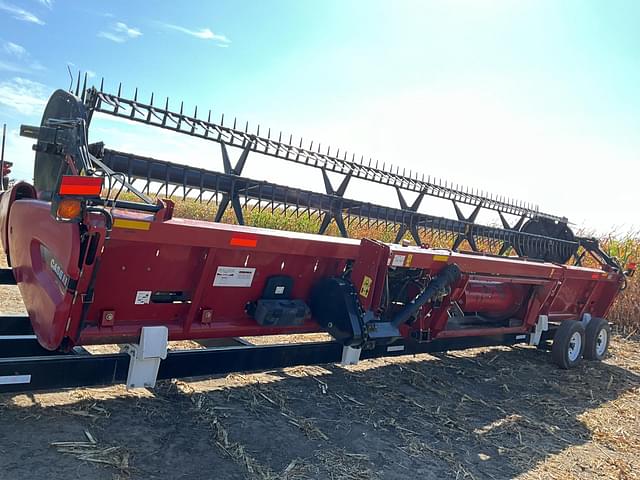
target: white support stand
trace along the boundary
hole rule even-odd
[[[537,346],[540,343],[543,332],[548,331],[548,315],[539,315],[538,321],[536,323],[534,332],[530,335],[529,345],[533,345]]]
[[[360,348],[355,348],[348,346],[343,347],[341,365],[344,366],[351,365],[355,365],[359,362],[361,350]]]
[[[139,343],[126,345],[123,349],[131,356],[130,360],[127,381],[127,389],[134,388],[154,387],[156,382],[160,361],[166,358],[167,354],[168,338],[168,331],[167,327],[161,326],[143,327]]]

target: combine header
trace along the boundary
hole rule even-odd
[[[34,184],[18,183],[0,197],[0,235],[10,268],[1,273],[3,284],[18,283],[29,317],[0,317],[0,392],[125,382],[129,387],[152,386],[159,379],[332,362],[354,363],[364,358],[523,343],[550,348],[553,360],[563,368],[575,367],[583,358],[601,360],[606,354],[611,332],[605,316],[629,274],[592,239],[574,236],[565,218],[548,214],[529,204],[468,189],[360,158],[267,132],[212,121],[210,112],[205,119],[169,109],[169,100],[155,106],[153,94],[147,103],[121,95],[85,86],[72,93],[58,90],[51,96],[39,127],[23,126],[20,133],[35,140]],[[88,128],[100,115],[109,115],[219,143],[225,171],[205,169],[108,149],[101,143],[88,144]],[[242,177],[249,154],[260,155],[260,161],[292,162],[319,170],[326,188],[323,193]],[[281,215],[318,217],[319,234],[325,234],[333,221],[343,238],[245,227],[245,212],[258,209]],[[400,204],[396,208],[349,199],[346,190],[352,178],[394,189]],[[248,344],[245,336],[328,332],[335,341],[259,346]],[[218,206],[212,222],[172,218],[175,196]],[[365,224],[395,229],[395,243],[347,238],[350,227]],[[418,211],[425,195],[452,201],[456,219],[443,218]],[[116,354],[89,354],[83,345],[121,344],[124,351]],[[482,208],[495,212],[504,228],[475,223]],[[207,348],[170,350],[170,341],[192,340]],[[238,225],[219,223],[230,205]],[[341,185],[335,189],[327,174],[342,173]],[[232,166],[228,149],[240,150],[239,160]],[[120,199],[123,190],[131,192],[138,201]],[[405,199],[406,191],[418,194],[411,206]],[[464,204],[474,207],[470,216],[460,210]],[[447,244],[448,248],[430,248],[426,243]]]

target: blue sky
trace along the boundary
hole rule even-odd
[[[188,109],[195,106],[288,132],[460,183],[538,203],[543,210],[569,217],[575,224],[600,231],[640,229],[636,188],[640,170],[640,1],[506,1],[462,0],[440,1],[330,1],[74,2],[59,0],[0,0],[0,123],[7,122],[10,133],[7,154],[19,178],[31,177],[30,141],[16,138],[19,123],[38,123],[44,102],[52,90],[69,86],[67,66],[92,73],[96,82],[104,75],[107,87],[115,89],[119,81],[130,94],[134,88],[183,101]],[[197,143],[101,118],[92,126],[92,140],[104,139],[108,146],[219,169],[217,145]],[[257,158],[247,171],[253,176],[319,189],[322,184],[318,172],[300,172],[280,163]],[[394,191],[372,193],[365,185],[355,185],[346,194],[394,204]],[[424,203],[424,211],[452,214],[450,206]]]

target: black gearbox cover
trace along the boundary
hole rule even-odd
[[[313,288],[311,293],[310,304],[314,319],[334,338],[348,346],[357,346],[363,342],[362,321],[357,295],[353,286],[349,281],[336,277],[321,279]]]

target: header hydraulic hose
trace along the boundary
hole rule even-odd
[[[459,267],[455,264],[450,264],[443,268],[437,277],[433,278],[426,287],[423,292],[410,302],[394,316],[391,323],[394,327],[398,327],[409,320],[413,316],[414,316],[423,305],[433,300],[439,296],[446,294],[446,288],[459,280],[461,273]]]

